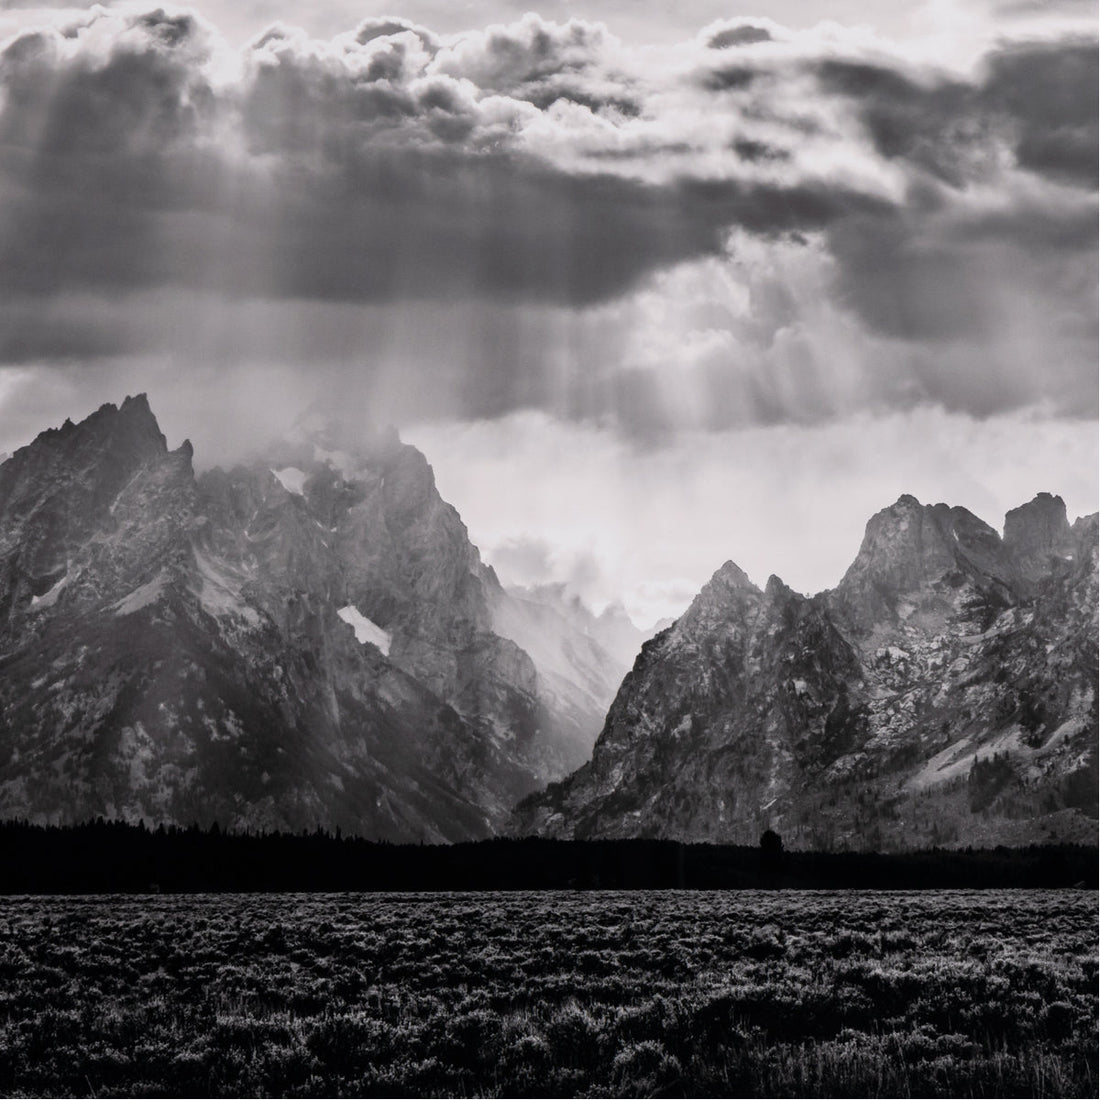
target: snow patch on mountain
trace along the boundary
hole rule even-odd
[[[59,579],[48,591],[39,596],[32,596],[30,603],[31,609],[44,609],[52,607],[56,602],[62,590],[68,582],[68,573]]]
[[[166,580],[164,574],[160,573],[150,581],[134,590],[114,605],[115,617],[122,617],[136,612],[157,602],[162,594]]]
[[[357,641],[362,644],[373,643],[384,655],[389,656],[392,636],[363,615],[354,605],[348,605],[339,609],[337,613],[340,619],[352,626]]]
[[[304,484],[308,474],[296,467],[289,466],[277,470],[272,468],[271,473],[289,493],[304,497]]]

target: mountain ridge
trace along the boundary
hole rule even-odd
[[[647,643],[617,696],[588,765],[520,805],[512,823],[516,832],[582,838],[638,836],[749,844],[770,826],[801,847],[887,847],[1088,838],[1096,829],[1096,516],[1069,525],[1061,498],[1043,494],[1008,514],[1005,539],[966,509],[929,505],[906,494],[870,519],[859,551],[837,587],[807,598],[772,576],[762,591],[731,561],[720,567],[676,624]]]
[[[189,442],[170,452],[144,394],[42,433],[0,468],[0,814],[50,821],[101,815],[264,829],[332,825],[380,839],[456,840],[491,835],[516,799],[579,762],[598,730],[598,717],[554,712],[529,655],[493,630],[494,603],[503,595],[494,573],[483,564],[456,511],[439,497],[427,459],[392,432],[368,433],[358,453],[341,452],[303,435],[246,464],[195,474]]]
[[[764,827],[779,828],[792,846],[881,848],[1090,839],[1096,815],[1097,516],[1068,520],[1062,498],[1044,492],[1006,514],[1003,536],[966,509],[903,496],[870,518],[857,554],[834,589],[805,597],[772,574],[761,589],[732,560],[719,567],[682,616],[649,638],[612,607],[597,617],[557,588],[506,590],[472,543],[457,511],[439,496],[429,461],[394,432],[305,417],[289,436],[234,467],[196,471],[189,441],[171,451],[144,394],[43,432],[0,465],[0,815],[57,823],[98,816],[273,830],[327,826],[378,839],[456,841],[511,831],[585,837],[649,836],[753,844]]]

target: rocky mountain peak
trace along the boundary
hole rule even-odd
[[[167,451],[167,443],[150,408],[145,393],[125,398],[121,406],[107,402],[78,424],[67,418],[61,427],[48,429],[40,433],[32,443],[16,451],[12,458],[29,464],[33,462],[37,471],[43,462],[72,464],[76,460],[86,461],[90,458],[112,458],[119,462],[139,462]]]
[[[750,591],[759,595],[760,590],[753,583],[742,569],[734,561],[728,560],[717,570],[703,590],[703,593],[710,589],[716,592],[723,591]]]
[[[893,505],[877,513],[869,522],[858,554],[830,598],[852,626],[864,630],[895,617],[906,603],[907,594],[923,593],[921,599],[935,598],[938,589],[944,599],[953,600],[946,590],[960,591],[960,586],[983,594],[995,604],[1002,603],[1009,589],[1018,581],[1019,572],[1016,562],[995,530],[965,508],[946,504],[924,505],[906,493]]]
[[[913,496],[905,494],[895,504],[876,513],[867,524],[863,541],[856,558],[841,583],[842,588],[854,582],[867,581],[896,592],[902,592],[919,586],[950,568],[955,561],[934,508],[926,508]]]
[[[1041,491],[1029,502],[1008,512],[1005,517],[1004,544],[1021,574],[1031,580],[1036,580],[1050,573],[1051,559],[1071,557],[1075,548],[1063,498]]]
[[[626,666],[565,622],[556,647],[548,645],[542,608],[527,616],[542,663],[494,628],[494,614],[505,597],[454,508],[440,497],[428,459],[391,432],[318,418],[246,463],[194,476],[190,441],[170,452],[143,394],[41,435],[0,470],[0,812],[68,819],[97,814],[281,828],[324,822],[392,839],[458,840],[487,834],[517,799],[584,761]]]
[[[780,600],[784,600],[795,594],[776,574],[771,574],[766,583],[764,593],[766,598],[773,601]]]
[[[166,440],[150,407],[145,393],[125,397],[120,406],[106,403],[79,425],[71,425],[71,434],[93,437],[115,446],[127,444],[135,449],[147,452],[147,456],[164,453],[167,449]]]
[[[142,392],[137,394],[125,396],[118,409],[120,413],[146,418],[151,418],[155,422],[146,393]],[[105,403],[104,408],[115,408],[111,403]]]
[[[1003,543],[996,531],[964,508],[922,504],[908,493],[870,519],[859,553],[838,588],[807,600],[772,575],[761,595],[730,562],[717,572],[675,627],[646,644],[613,704],[588,766],[517,808],[517,831],[569,837],[661,836],[685,840],[753,843],[765,827],[777,828],[792,846],[878,848],[1092,839],[1096,820],[1096,736],[1097,522],[1092,516],[1072,528],[1074,550],[1061,553],[1066,531],[1062,502],[1046,494],[1016,512]],[[1021,548],[1038,562],[1034,583],[1023,577],[1014,561]]]
[[[0,619],[42,594],[66,574],[70,560],[91,535],[119,525],[112,512],[124,488],[132,483],[140,471],[159,465],[167,455],[167,443],[143,393],[126,399],[120,407],[107,403],[78,424],[67,419],[62,427],[41,432],[30,444],[16,451],[0,470]],[[189,455],[182,469],[183,477],[191,479]]]
[[[762,594],[741,568],[732,561],[726,561],[713,575],[700,591],[685,613],[677,622],[675,630],[679,634],[689,634],[711,629],[715,624],[725,621],[735,621],[743,616],[746,608],[757,603]]]
[[[895,618],[900,595],[918,588],[952,568],[955,555],[932,508],[926,508],[913,496],[905,493],[894,504],[878,512],[868,521],[859,551],[832,596],[844,618],[862,631],[869,629],[876,623]]]

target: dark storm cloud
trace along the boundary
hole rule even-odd
[[[844,300],[877,332],[909,340],[940,341],[969,337],[979,339],[995,336],[1003,322],[1003,292],[1010,291],[1039,302],[1052,288],[1042,286],[1051,262],[1063,264],[1067,271],[1089,271],[1095,255],[1095,211],[1079,205],[1063,210],[1035,209],[1023,205],[1004,210],[976,211],[963,218],[950,218],[948,207],[932,203],[933,209],[923,212],[890,210],[851,218],[829,229],[830,250],[838,262],[838,281]],[[1078,304],[1087,318],[1095,313],[1087,304],[1090,291],[1087,278]]]
[[[994,109],[1000,109],[1017,121],[1019,128],[1015,149],[1021,167],[1093,189],[1097,184],[1098,145],[1097,104],[1098,68],[1097,42],[1029,44],[1006,49],[990,58],[988,73],[982,89],[983,101]]]
[[[772,33],[765,27],[750,23],[739,23],[732,26],[725,27],[711,36],[707,41],[707,46],[713,49],[727,49],[731,47],[755,44],[772,40]]]
[[[790,153],[786,150],[768,143],[745,138],[735,140],[732,144],[733,149],[741,159],[750,162],[784,161],[790,159]]]
[[[735,63],[721,67],[708,68],[703,75],[701,81],[703,87],[710,91],[742,90],[747,89],[761,76],[760,70]]]
[[[947,241],[930,242],[903,218],[876,218],[855,219],[834,231],[831,240],[832,250],[840,262],[840,282],[847,301],[878,332],[907,339],[946,340],[970,334],[985,335],[995,320],[986,310],[980,271],[971,270],[967,251]]]
[[[1064,41],[1051,43],[1026,43],[1004,48],[988,56],[978,83],[943,79],[921,84],[902,71],[866,62],[828,59],[816,65],[818,80],[827,93],[848,97],[859,102],[861,115],[878,152],[886,158],[905,158],[957,187],[991,169],[988,160],[974,154],[993,150],[999,138],[1011,148],[1020,167],[1094,189],[1097,177],[1097,42]]]
[[[1006,153],[1020,170],[1086,189],[1096,187],[1096,45],[1072,41],[1007,47],[987,56],[975,81],[924,78],[878,63],[831,59],[813,63],[816,78],[828,94],[852,101],[877,153],[910,174],[906,201],[870,214],[862,213],[830,227],[829,238],[843,298],[875,331],[901,339],[940,342],[964,338],[993,339],[1004,325],[1004,293],[1041,301],[1051,256],[1062,255],[1080,297],[1078,308],[1089,318],[1096,279],[1088,277],[1096,242],[1094,201],[1061,197],[1035,202],[1006,190],[1001,201],[988,208],[966,202],[966,187],[997,186]],[[1004,395],[990,390],[985,397],[995,405]]]
[[[587,338],[564,398],[547,368],[549,332],[507,328],[508,309],[598,313],[692,260],[750,264],[730,242],[738,235],[807,254],[827,274],[817,292],[870,335],[915,346],[900,376],[867,389],[979,411],[1083,390],[1094,288],[1095,45],[1074,41],[1002,47],[970,75],[946,75],[903,59],[739,20],[716,25],[666,54],[630,52],[595,24],[549,24],[536,17],[447,40],[401,19],[373,19],[325,43],[276,26],[231,58],[213,30],[188,14],[97,12],[70,27],[20,35],[0,53],[0,361],[9,363],[194,350],[188,332],[203,325],[171,298],[229,301],[260,323],[255,303],[291,303],[312,323],[329,306],[341,317],[314,340],[318,357],[349,362],[368,344],[344,308],[493,306],[453,377],[433,366],[433,398],[466,416],[492,416],[531,404],[583,415],[617,415],[644,437],[680,415],[656,363],[689,355],[674,343],[619,378],[600,356],[630,340]],[[706,428],[828,415],[833,401],[812,363],[812,295],[769,313],[766,279],[752,283],[752,312],[767,317],[748,333],[714,320],[683,327],[719,342],[686,371],[704,397],[693,416]],[[1024,311],[1058,358],[1037,383],[969,371],[962,382],[934,364],[938,347],[967,345],[951,365],[982,359]],[[286,357],[246,326],[222,337],[221,354]],[[406,358],[425,364],[448,353],[444,336],[422,350],[405,334]],[[165,295],[146,316],[133,318],[158,291]],[[301,359],[311,347],[288,340]]]
[[[267,198],[254,193],[225,211],[202,209],[200,188],[189,211],[175,209],[186,197],[172,179],[173,170],[194,181],[206,165],[183,157],[156,163],[139,175],[116,157],[83,166],[82,180],[111,199],[90,217],[87,207],[63,190],[16,200],[8,206],[17,214],[6,231],[0,285],[10,291],[53,293],[70,288],[136,290],[151,285],[175,284],[245,296],[371,301],[460,296],[474,289],[500,298],[584,305],[621,294],[646,272],[697,256],[722,254],[727,226],[738,222],[764,234],[827,224],[851,207],[875,205],[861,196],[808,189],[701,182],[665,189],[611,175],[565,176],[529,159],[488,155],[478,158],[406,150],[354,157],[339,172],[296,192],[292,173],[274,178]],[[203,174],[217,191],[217,167]]]
[[[24,36],[9,46],[0,62],[9,98],[0,123],[8,220],[0,238],[0,286],[12,292],[48,294],[82,288],[131,290],[174,284],[244,296],[376,301],[479,293],[584,306],[623,293],[648,272],[691,258],[722,253],[727,228],[738,224],[765,233],[820,227],[875,202],[843,188],[734,180],[656,185],[621,174],[569,173],[530,153],[493,147],[469,83],[446,74],[466,66],[496,88],[542,84],[555,66],[582,69],[599,34],[581,26],[566,27],[555,37],[528,19],[513,36],[497,31],[450,59],[437,75],[397,83],[409,44],[404,23],[358,31],[369,44],[391,36],[351,73],[339,59],[302,52],[277,32],[258,40],[255,73],[229,105],[214,91],[200,64],[209,56],[203,30],[194,20],[157,13],[137,18],[105,58],[64,57],[50,35]],[[234,165],[207,139],[232,109],[253,162]]]
[[[0,364],[15,365],[38,362],[44,359],[54,362],[106,357],[129,353],[138,349],[138,345],[127,331],[115,323],[105,323],[103,318],[90,317],[70,308],[68,303],[55,302],[45,306],[35,299],[0,302]]]
[[[977,89],[960,81],[943,81],[924,88],[899,71],[876,64],[829,59],[819,64],[816,77],[828,95],[849,97],[859,102],[861,117],[878,153],[889,161],[900,157],[956,186],[962,186],[971,173],[973,151],[989,149],[983,129],[989,124],[976,113]]]

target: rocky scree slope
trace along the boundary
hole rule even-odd
[[[425,457],[391,432],[349,439],[325,423],[306,424],[259,462],[195,477],[189,443],[171,452],[143,395],[44,433],[0,466],[0,816],[65,823],[94,816],[271,829],[323,826],[391,840],[458,840],[492,834],[516,800],[585,760],[598,727],[594,715],[558,714],[528,653],[492,629],[503,590],[472,544],[457,513],[440,498]]]
[[[613,704],[590,763],[520,806],[513,830],[565,837],[657,836],[687,840],[755,844],[765,828],[777,829],[791,847],[900,849],[908,847],[1095,839],[1097,796],[1097,516],[1069,524],[1062,499],[1044,493],[1007,515],[1003,537],[967,510],[903,497],[871,519],[858,555],[837,588],[808,599],[772,577],[761,592],[733,562],[721,567],[678,622],[645,645]]]

